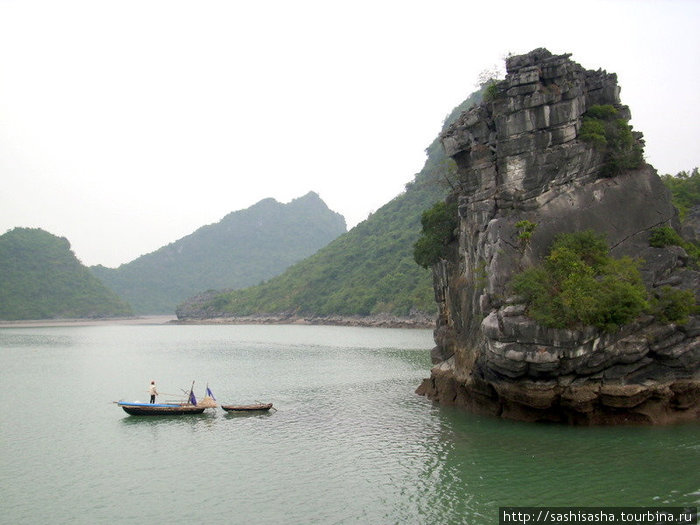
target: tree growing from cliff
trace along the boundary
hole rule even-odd
[[[457,226],[457,204],[453,201],[449,203],[442,201],[437,203],[431,208],[423,212],[421,217],[422,231],[418,240],[414,245],[414,259],[421,267],[428,268],[447,256],[448,244],[455,240],[454,231]]]
[[[674,205],[678,208],[680,214],[681,220],[684,220],[691,208],[700,204],[700,172],[696,166],[691,172],[683,171],[674,176],[667,174],[661,177],[664,183],[671,191]]]
[[[602,176],[612,177],[626,170],[639,168],[643,162],[643,149],[640,142],[625,119],[620,117],[619,111],[611,105],[595,105],[590,107],[584,115],[579,135],[580,139],[591,144],[596,148],[604,152],[604,166],[602,170]]]
[[[689,264],[692,268],[696,268],[700,267],[700,245],[687,241],[677,232],[672,228],[667,226],[663,226],[652,229],[649,241],[650,246],[656,247],[675,246],[680,246],[685,250],[689,257]]]
[[[602,236],[590,231],[558,235],[552,246],[549,254],[541,265],[528,269],[513,278],[513,290],[524,297],[528,305],[528,315],[545,326],[556,328],[573,328],[592,325],[604,330],[611,331],[629,322],[648,309],[647,293],[638,269],[638,262],[626,257],[618,259],[609,256],[607,243]]]

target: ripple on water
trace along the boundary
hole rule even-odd
[[[667,429],[582,429],[509,423],[436,406],[412,392],[429,371],[430,332],[299,327],[134,327],[29,329],[9,334],[0,328],[0,375],[5,397],[0,405],[1,481],[3,488],[3,520],[9,523],[251,522],[256,523],[493,523],[500,505],[622,505],[697,504],[700,489],[695,473],[700,454],[697,425]],[[234,415],[220,410],[192,417],[141,418],[125,415],[111,400],[144,398],[144,383],[155,377],[162,388],[209,381],[220,402],[271,401],[279,411],[257,415]]]

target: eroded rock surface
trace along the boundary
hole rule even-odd
[[[605,234],[614,257],[627,256],[643,259],[642,274],[648,289],[666,285],[692,290],[700,301],[700,273],[689,267],[687,254],[681,247],[650,248],[650,230],[663,225],[681,229],[667,190],[651,165],[603,178],[604,154],[578,137],[584,113],[593,105],[613,105],[627,121],[631,111],[621,104],[616,74],[586,70],[565,55],[556,56],[541,48],[528,54],[507,59],[507,77],[496,86],[495,98],[466,112],[442,137],[443,148],[457,162],[460,186],[454,197],[460,202],[458,240],[451,248],[451,255],[434,266],[434,283],[439,312],[432,355],[435,367],[417,391],[440,403],[461,405],[478,412],[531,421],[547,420],[577,424],[640,423],[665,423],[700,419],[700,321],[696,315],[683,325],[661,324],[649,315],[611,334],[590,327],[574,330],[544,328],[525,315],[525,308],[508,288],[513,275],[543,259],[557,234],[591,229]],[[537,225],[530,239],[524,243],[515,224],[525,219]],[[634,135],[641,145],[641,134]]]

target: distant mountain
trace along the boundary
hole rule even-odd
[[[343,216],[330,210],[317,193],[311,192],[286,204],[282,204],[271,198],[265,199],[247,209],[231,213],[215,224],[204,226],[193,233],[155,251],[114,269],[97,266],[91,268],[95,275],[114,290],[140,314],[174,312],[177,304],[196,293],[211,289],[236,289],[253,285],[282,273],[286,268],[312,254],[346,231],[346,224]]]
[[[353,229],[307,259],[294,265],[281,275],[262,284],[241,290],[215,293],[209,292],[190,299],[178,307],[177,314],[182,319],[275,314],[314,316],[388,314],[407,316],[413,312],[434,313],[436,309],[430,271],[419,267],[413,259],[413,246],[420,233],[422,212],[447,196],[450,173],[450,164],[437,138],[428,148],[425,166],[406,187],[405,192],[395,198]],[[449,126],[464,110],[481,100],[481,92],[476,92],[451,112],[446,119],[444,127]]]
[[[55,236],[41,229],[16,228],[0,236],[0,319],[7,320],[65,318],[100,318],[132,315],[131,309],[91,273],[89,269],[81,264],[70,249],[70,243],[64,238]]]

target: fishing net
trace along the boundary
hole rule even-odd
[[[197,406],[207,408],[215,408],[218,406],[216,402],[212,397],[207,395],[202,399],[197,401]]]

